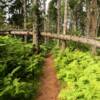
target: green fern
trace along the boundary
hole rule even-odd
[[[88,52],[82,52],[78,50],[74,51],[69,50],[71,49],[66,49],[66,50],[62,52],[58,50],[57,51],[53,51],[54,53],[56,52],[60,52],[55,55],[55,62],[58,75],[57,74],[59,81],[60,79],[62,84],[62,88],[61,90],[58,98],[61,100],[100,100],[100,85],[99,87],[100,81],[100,57],[92,57],[90,53]]]

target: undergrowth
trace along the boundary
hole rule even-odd
[[[41,74],[42,70],[42,65],[44,58],[43,56],[45,55],[44,50],[45,52],[45,48],[41,46],[41,53],[37,55],[33,51],[32,45],[28,44],[26,44],[26,45],[19,40],[11,38],[11,37],[6,36],[4,37],[0,37],[0,100],[30,100],[35,98],[36,94],[39,84],[39,78]]]
[[[63,51],[63,52],[57,49],[53,50],[53,52],[55,59],[55,63],[57,71],[57,76],[61,83],[61,90],[59,96],[58,95],[59,100],[100,100],[100,57],[93,56],[88,52],[85,51],[85,52],[79,50],[75,50],[73,51],[67,48],[67,49]]]

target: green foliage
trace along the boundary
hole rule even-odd
[[[0,28],[3,28],[5,26],[5,22],[4,24],[5,20],[5,13],[2,7],[0,7]]]
[[[56,27],[57,19],[57,10],[56,6],[57,4],[57,0],[51,0],[49,4],[48,12],[48,16],[50,24],[50,32],[56,32],[56,29],[57,25]]]
[[[49,5],[48,13],[51,20],[51,21],[56,22],[57,20],[57,8],[55,7],[57,3],[57,0],[52,0]]]
[[[55,53],[54,51],[55,57],[56,58],[55,61],[58,75],[57,73],[57,76],[59,80],[60,80],[62,84],[62,88],[59,95],[59,99],[62,100],[100,100],[100,85],[99,87],[100,81],[100,57],[95,57],[91,56],[89,52],[82,52],[78,50],[74,51],[69,50],[71,49],[66,49],[66,50],[62,52],[58,50],[57,49]]]
[[[75,7],[80,0],[69,0],[69,5],[71,9],[75,9]]]
[[[43,60],[42,54],[37,55],[34,53],[32,53],[32,46],[29,44],[24,45],[20,40],[14,39],[10,37],[6,36],[7,37],[0,37],[0,100],[31,100],[31,98],[35,97],[37,90],[37,89],[39,85],[39,76],[41,75],[42,67],[41,68]]]
[[[9,3],[11,3],[8,10],[10,11],[8,12],[12,15],[8,20],[11,25],[15,25],[16,27],[16,25],[22,27],[23,25],[24,18],[23,14],[22,10],[23,12],[23,2],[20,1],[22,0],[15,0],[15,2],[14,0],[12,4],[10,0]],[[7,2],[6,1],[6,3],[7,3]]]

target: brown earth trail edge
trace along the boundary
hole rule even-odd
[[[54,67],[53,57],[50,55],[49,54],[45,60],[45,62],[43,68],[43,76],[41,78],[41,85],[39,91],[39,93],[36,100],[57,100],[57,98],[59,91],[59,83],[56,76],[56,71]]]

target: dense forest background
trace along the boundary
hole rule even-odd
[[[56,32],[56,33],[60,34],[64,33],[64,30],[66,30],[68,34],[84,35],[98,36],[100,32],[100,1],[98,0],[51,0],[47,8],[47,0],[9,0],[0,0],[0,29],[24,29],[33,29],[33,23],[35,19],[34,13],[36,9],[36,2],[38,2],[39,9],[40,13],[39,14],[41,19],[40,20],[40,26],[42,27],[42,31]],[[65,27],[66,29],[62,28]]]

